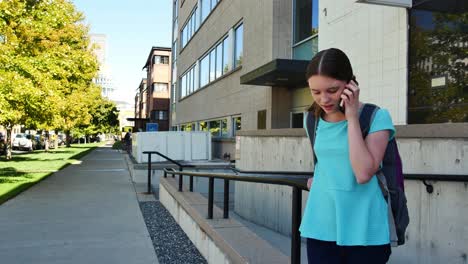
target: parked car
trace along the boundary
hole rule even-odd
[[[40,135],[36,134],[38,135],[34,135],[33,140],[32,138],[33,142],[33,149],[44,149],[45,147],[44,137]]]
[[[28,134],[20,133],[18,134],[16,134],[13,140],[12,147],[13,149],[26,150],[32,151],[33,149],[32,136]]]
[[[62,134],[59,134],[57,139],[58,141],[58,146],[62,146],[65,145],[66,136]]]

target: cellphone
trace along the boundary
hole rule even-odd
[[[341,98],[339,105],[339,111],[341,111],[344,115],[345,113],[345,105],[343,100]],[[351,92],[353,91],[347,88],[345,88],[346,91],[346,89],[351,91]]]
[[[344,115],[345,113],[345,109],[343,100],[341,98],[339,105],[339,111],[341,111]]]

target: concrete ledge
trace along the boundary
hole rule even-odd
[[[258,130],[251,130],[243,131],[241,130],[236,132],[237,137],[238,136],[244,136],[265,137],[305,137],[307,136],[305,130],[302,128],[286,128],[282,129],[278,129]]]
[[[395,127],[397,131],[397,138],[468,138],[468,123],[444,123],[442,124],[422,124],[400,125],[396,125]],[[236,132],[238,136],[267,137],[306,137],[306,131],[302,128],[285,128],[283,129],[255,130],[243,131]]]
[[[235,137],[231,137],[229,138],[212,138],[212,142],[227,142],[234,143],[236,142]]]
[[[207,199],[198,193],[192,193],[185,190],[182,193],[177,191],[178,181],[173,178],[169,177],[160,179],[160,201],[172,215],[201,253],[206,258],[209,263],[289,263],[289,258],[274,248],[267,242],[259,237],[254,233],[237,221],[233,219],[222,219],[222,210],[214,206],[213,220],[206,219],[207,215]]]

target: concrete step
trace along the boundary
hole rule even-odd
[[[178,191],[178,182],[172,178],[162,178],[160,181],[160,201],[176,220],[209,263],[226,263],[226,261],[234,263],[289,263],[289,258],[279,250],[245,226],[240,222],[233,218],[227,219],[222,219],[223,211],[214,205],[213,219],[207,219],[207,199],[198,193],[188,192],[186,189],[183,193]]]

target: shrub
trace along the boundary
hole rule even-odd
[[[123,149],[123,145],[122,141],[117,141],[113,144],[112,149]]]

